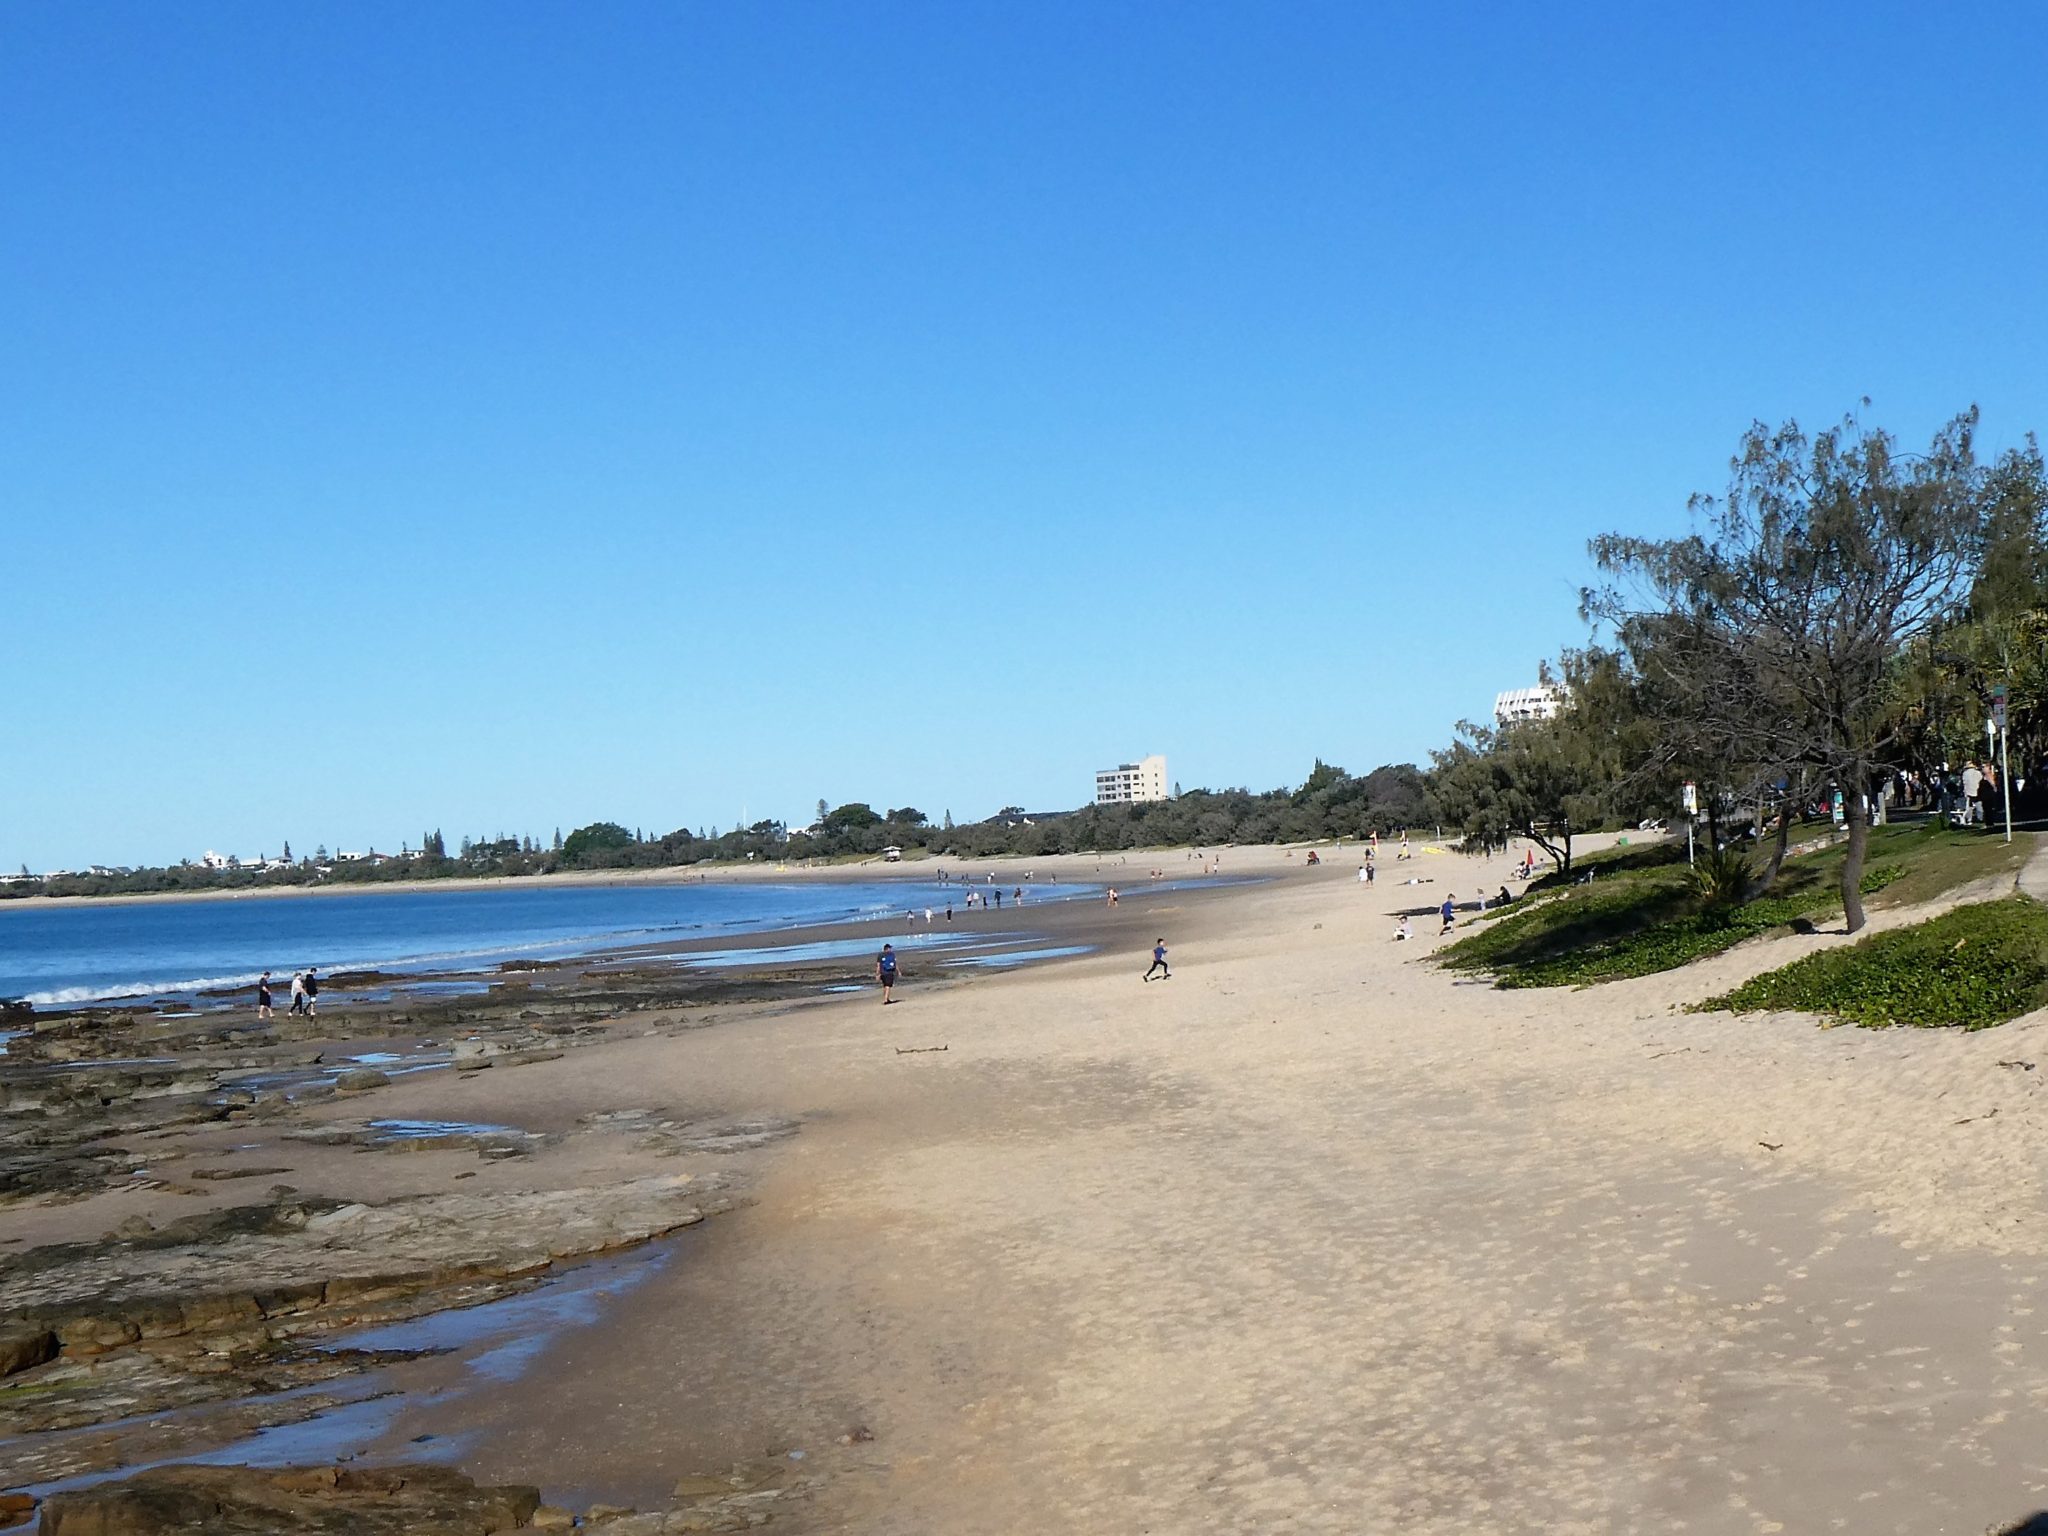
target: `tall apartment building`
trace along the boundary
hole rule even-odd
[[[1562,693],[1551,685],[1538,685],[1533,687],[1505,691],[1497,695],[1494,707],[1496,723],[1502,727],[1519,721],[1551,719],[1557,715],[1562,704]]]
[[[1162,801],[1168,799],[1166,758],[1162,755],[1150,755],[1135,763],[1127,763],[1096,773],[1095,804],[1108,804]]]

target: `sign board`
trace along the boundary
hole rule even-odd
[[[1682,806],[1687,814],[1696,814],[1698,809],[1698,793],[1696,783],[1687,780],[1683,786]]]
[[[2007,711],[2007,688],[2005,684],[1994,685],[1991,691],[1991,719],[1996,730],[2002,732],[2006,729]]]

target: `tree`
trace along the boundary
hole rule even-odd
[[[883,819],[890,824],[906,827],[916,827],[924,825],[928,818],[921,811],[911,807],[904,807],[890,810]]]
[[[566,859],[575,860],[590,855],[621,850],[630,847],[634,840],[632,834],[621,825],[609,822],[599,822],[577,829],[569,834],[560,851]]]
[[[1903,741],[1910,713],[1900,687],[1902,650],[1957,613],[1982,550],[1984,518],[1972,448],[1977,416],[1974,408],[1945,425],[1924,455],[1901,454],[1889,433],[1863,429],[1853,418],[1810,438],[1791,421],[1774,430],[1756,422],[1732,462],[1730,487],[1724,497],[1694,496],[1690,511],[1705,531],[1658,541],[1609,534],[1593,541],[1591,553],[1616,584],[1587,595],[1586,610],[1615,620],[1626,646],[1651,633],[1692,646],[1704,660],[1686,695],[1700,715],[1697,727],[1763,768],[1803,769],[1842,792],[1848,828],[1841,892],[1850,933],[1864,926],[1860,886],[1869,825],[1867,799],[1890,753]]]
[[[816,816],[813,825],[822,827],[827,819],[830,808],[827,801],[821,797],[816,803]]]
[[[1433,755],[1430,791],[1440,821],[1456,829],[1468,850],[1499,851],[1514,837],[1526,837],[1543,849],[1567,877],[1571,871],[1573,835],[1601,819],[1606,795],[1619,774],[1611,727],[1573,702],[1552,719],[1523,721],[1494,729],[1461,722],[1458,741]]]
[[[558,854],[562,852],[564,847],[564,840],[559,826],[554,830],[552,846],[552,851]]]
[[[284,862],[289,863],[292,859],[292,855],[290,845],[287,839],[283,845],[282,858]]]
[[[954,820],[949,809],[944,812],[943,821],[943,830],[949,832],[954,830],[955,826]]]
[[[823,830],[829,833],[863,830],[880,824],[882,820],[866,803],[851,802],[833,809],[823,820]]]
[[[1326,763],[1318,757],[1309,776],[1294,797],[1297,804],[1305,803],[1318,792],[1327,790],[1348,778],[1343,769]]]

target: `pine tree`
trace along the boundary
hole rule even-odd
[[[292,859],[292,854],[288,839],[283,846],[282,858],[284,862],[289,863]]]
[[[560,853],[563,846],[563,842],[561,830],[557,827],[554,832],[552,851],[556,853]]]
[[[828,802],[821,797],[816,804],[816,824],[822,825],[829,813]]]
[[[943,822],[943,830],[948,831],[954,830],[954,821],[948,808],[944,813]]]

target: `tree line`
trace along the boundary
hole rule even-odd
[[[1497,848],[1516,836],[1537,841],[1569,873],[1573,837],[1606,819],[1678,815],[1682,783],[1695,783],[1715,854],[1709,874],[1745,901],[1771,888],[1797,822],[1815,806],[1839,804],[1847,841],[1840,886],[1850,932],[1864,924],[1860,885],[1870,824],[1906,797],[1950,804],[1964,767],[1999,784],[1986,722],[2004,710],[2018,814],[2048,811],[2048,476],[2035,438],[1984,463],[1977,456],[1975,408],[1944,424],[1924,451],[1905,451],[1892,434],[1850,418],[1821,432],[1757,423],[1741,439],[1725,492],[1691,499],[1692,532],[1668,539],[1606,533],[1589,544],[1598,579],[1581,596],[1594,639],[1545,670],[1566,701],[1555,719],[1492,727],[1463,724],[1453,745],[1435,754],[1430,783],[1434,806],[1472,848]],[[1767,840],[1760,859],[1724,855],[1718,846],[1742,828]]]
[[[686,827],[655,835],[611,821],[593,822],[545,842],[531,836],[461,839],[453,854],[439,829],[393,856],[340,862],[321,846],[313,855],[275,867],[212,869],[195,864],[22,880],[0,885],[0,896],[111,895],[389,882],[460,877],[517,877],[560,872],[680,867],[703,863],[805,861],[876,857],[892,846],[909,856],[973,858],[1125,850],[1146,847],[1311,840],[1397,831],[1427,822],[1430,811],[1425,775],[1412,764],[1385,765],[1359,777],[1318,760],[1300,788],[1188,790],[1167,801],[1031,814],[1013,806],[980,821],[956,824],[948,811],[936,824],[914,806],[876,809],[864,802],[820,806],[815,823],[796,830],[772,819],[730,829]]]

